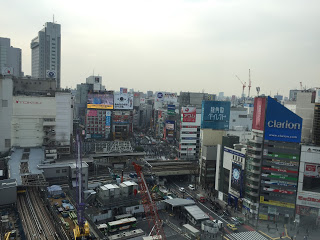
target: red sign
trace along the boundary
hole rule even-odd
[[[87,110],[87,116],[95,116],[96,118],[97,114],[97,110]]]
[[[252,129],[259,130],[263,131],[264,130],[265,112],[266,102],[266,98],[256,97],[254,100],[254,108],[252,125]]]
[[[298,171],[295,171],[283,169],[279,169],[266,167],[262,167],[263,170],[275,171],[279,172],[294,173],[298,173]]]
[[[194,107],[183,107],[182,110],[182,121],[185,122],[196,122],[196,108]]]

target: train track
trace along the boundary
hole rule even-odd
[[[23,195],[18,195],[18,211],[19,211],[23,226],[27,239],[54,240],[58,240],[60,239],[58,235],[55,230],[54,226],[48,213],[43,203],[40,198],[35,189],[31,188]]]

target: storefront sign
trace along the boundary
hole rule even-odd
[[[307,195],[303,193],[298,193],[297,200],[297,204],[299,205],[313,207],[320,208],[320,199],[320,194],[316,194],[319,195],[319,196],[315,197],[312,197]]]

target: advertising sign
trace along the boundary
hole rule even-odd
[[[87,110],[87,116],[92,116],[96,117],[97,115],[97,110]]]
[[[284,169],[271,168],[267,167],[262,167],[263,170],[272,171],[282,172],[289,173],[298,173],[298,171],[296,171]]]
[[[196,108],[194,107],[182,107],[182,122],[196,122]]]
[[[298,192],[297,196],[297,200],[296,204],[299,205],[307,206],[312,207],[320,208],[320,198],[318,197],[314,197],[314,196],[299,192]]]
[[[145,102],[146,99],[142,97],[140,97],[140,104],[145,104],[146,100]]]
[[[320,89],[318,89],[316,90],[315,103],[320,103]]]
[[[231,188],[240,193],[242,188],[241,186],[242,182],[242,169],[241,165],[234,162],[232,163],[231,182]]]
[[[293,208],[293,209],[295,208],[295,204],[283,202],[271,200],[266,201],[264,200],[264,196],[260,196],[260,203],[276,206],[288,208]]]
[[[262,173],[261,176],[269,178],[278,179],[280,179],[292,181],[297,181],[297,178],[288,176],[283,176],[285,175],[273,173],[269,174]]]
[[[290,183],[283,181],[267,181],[261,180],[261,183],[272,185],[284,186],[295,187],[295,189],[297,185],[295,184]]]
[[[266,140],[278,141],[287,142],[292,142],[301,143],[302,118],[297,115],[270,97],[268,97],[267,109],[266,112],[265,135]]]
[[[276,189],[264,187],[263,188],[264,191],[275,192],[287,194],[293,194],[296,192],[287,190]]]
[[[229,129],[230,109],[230,102],[224,101],[202,101],[201,123],[201,128],[205,128],[219,130],[227,130]]]
[[[175,105],[168,105],[168,115],[175,115]]]
[[[128,93],[115,93],[114,96],[114,109],[124,109],[129,110],[133,109],[133,98],[132,94]]]
[[[177,101],[177,94],[175,93],[170,93],[166,92],[165,94],[164,92],[164,101],[169,102],[176,103]]]
[[[155,99],[156,102],[163,102],[164,100],[164,93],[162,92],[156,92]]]
[[[88,93],[87,108],[102,109],[113,109],[113,99],[114,101],[113,94],[111,93]]]
[[[320,165],[312,163],[305,163],[305,166],[304,177],[319,178],[320,178]]]
[[[108,128],[108,130],[111,126],[111,111],[106,111],[106,128]]]
[[[167,120],[166,123],[166,129],[169,130],[174,130],[175,128],[175,121],[173,121]]]
[[[254,108],[252,125],[252,129],[263,131],[264,130],[265,112],[266,98],[256,97],[254,100]]]

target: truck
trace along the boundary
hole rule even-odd
[[[200,202],[204,203],[206,201],[205,197],[201,194],[197,194],[196,197],[196,199]]]

